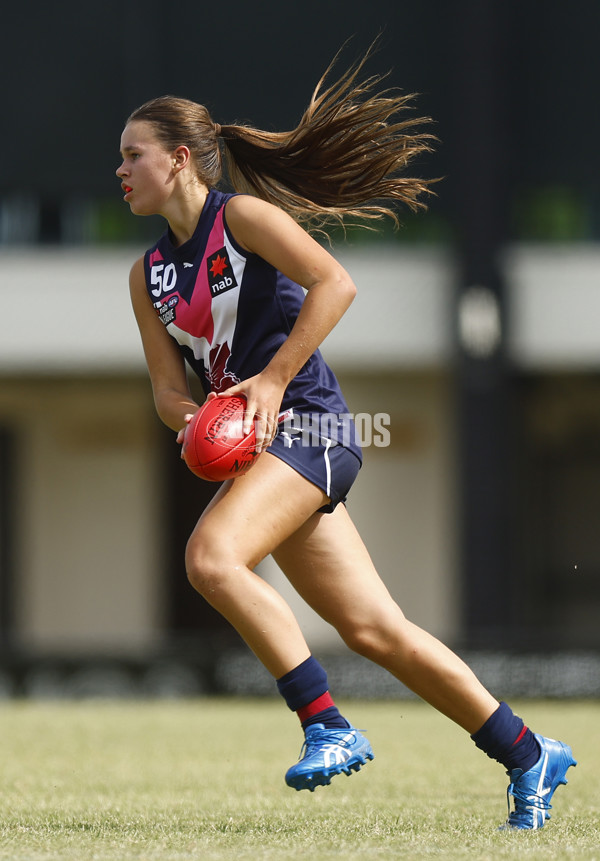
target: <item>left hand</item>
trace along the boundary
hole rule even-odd
[[[257,452],[262,452],[271,444],[277,432],[280,407],[284,392],[284,388],[280,385],[275,383],[263,372],[227,389],[216,397],[239,395],[244,395],[247,402],[243,425],[243,433],[249,433],[254,426]]]

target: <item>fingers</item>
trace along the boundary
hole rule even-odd
[[[278,425],[277,418],[256,410],[256,408],[252,403],[248,403],[244,416],[243,427],[243,433],[247,434],[254,430],[257,452],[262,452],[270,445],[276,434]]]
[[[261,452],[269,446],[276,435],[278,427],[278,416],[283,392],[280,386],[275,386],[262,376],[259,375],[232,386],[214,396],[219,397],[239,396],[246,399],[246,408],[244,414],[242,430],[244,435],[248,435],[254,429],[257,452]]]
[[[275,435],[277,427],[276,422],[267,418],[260,418],[256,414],[254,420],[254,424],[256,444],[256,450],[260,453],[269,447]]]
[[[221,398],[226,397],[240,396],[246,399],[246,407],[243,420],[242,431],[244,436],[248,435],[254,427],[255,437],[257,444],[257,451],[261,451],[271,440],[269,437],[269,431],[270,423],[262,417],[260,413],[257,409],[257,404],[250,398],[242,385],[238,384],[230,387],[223,391],[216,394],[211,392],[207,397],[207,400],[217,397]]]
[[[183,443],[186,427],[184,426],[178,433],[176,438],[176,442],[181,445]],[[189,413],[184,415],[184,421],[187,427],[194,414]]]

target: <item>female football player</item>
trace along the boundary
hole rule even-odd
[[[394,204],[422,208],[429,182],[405,175],[412,158],[430,148],[433,138],[421,129],[425,120],[404,118],[412,97],[378,89],[379,77],[360,78],[365,58],[328,86],[329,68],[317,86],[298,126],[290,132],[272,133],[241,125],[218,125],[202,105],[168,95],[145,103],[128,117],[121,139],[122,162],[117,171],[126,201],[135,215],[161,214],[167,221],[166,233],[132,266],[130,288],[159,416],[183,441],[183,429],[197,409],[186,380],[185,361],[198,375],[208,398],[237,393],[246,397],[245,430],[254,425],[261,455],[247,474],[225,482],[198,521],[185,552],[189,581],[233,626],[272,675],[289,708],[297,713],[306,736],[300,760],[286,771],[286,783],[298,790],[329,784],[333,776],[357,770],[374,756],[369,741],[340,714],[329,692],[326,672],[311,653],[290,608],[273,588],[253,572],[256,565],[270,553],[303,598],[336,629],[350,648],[380,665],[473,736],[474,743],[508,770],[512,803],[505,828],[534,829],[544,826],[553,793],[574,761],[569,746],[533,733],[506,704],[497,702],[456,654],[405,618],[380,579],[343,503],[360,467],[360,449],[347,427],[332,427],[331,417],[349,413],[337,381],[317,348],[351,304],[357,288],[341,265],[304,229],[354,217],[373,221],[394,214]],[[234,194],[218,191],[224,156]],[[319,428],[318,416],[328,416],[327,434]],[[283,416],[286,432],[276,432]]]

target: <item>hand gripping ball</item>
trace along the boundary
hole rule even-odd
[[[189,469],[196,475],[205,480],[218,482],[237,477],[248,471],[253,464],[257,456],[254,426],[247,435],[243,435],[243,419],[247,401],[243,396],[215,397],[204,403],[191,419],[185,429],[182,450],[182,456]]]

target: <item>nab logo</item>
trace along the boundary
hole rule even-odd
[[[212,254],[207,260],[208,280],[212,297],[216,297],[238,286],[228,255],[226,248],[224,247]]]

